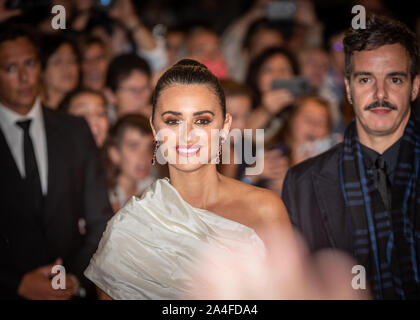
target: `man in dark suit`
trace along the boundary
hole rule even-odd
[[[42,107],[38,98],[40,86],[40,66],[37,50],[37,45],[30,33],[23,27],[6,22],[0,25],[0,210],[0,298],[51,299],[68,299],[85,293],[95,295],[94,286],[82,275],[96,249],[107,221],[112,212],[108,199],[103,169],[92,135],[86,122],[80,118],[67,116]],[[66,288],[54,288],[52,284],[54,275],[53,266],[64,264]]]
[[[325,248],[334,248],[346,251],[355,257],[356,261],[365,268],[368,283],[374,297],[380,299],[419,298],[420,236],[420,124],[416,122],[411,104],[416,99],[419,89],[419,52],[414,34],[404,25],[396,21],[377,16],[370,16],[366,22],[366,29],[349,29],[344,40],[346,67],[346,89],[349,102],[353,105],[356,117],[346,129],[344,141],[325,153],[304,162],[290,169],[285,178],[282,197],[294,225],[304,236],[313,252]]]

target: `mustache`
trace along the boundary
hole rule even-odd
[[[377,107],[387,108],[391,110],[396,110],[398,109],[397,106],[394,105],[387,101],[378,101],[378,100],[368,105],[363,109],[366,111],[368,111],[372,109],[379,108]]]

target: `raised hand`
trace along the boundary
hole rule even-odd
[[[285,89],[281,89],[279,90],[275,90],[269,91],[263,94],[262,101],[262,107],[268,112],[273,115],[277,114],[279,112],[287,106],[293,103],[295,98],[289,91]]]

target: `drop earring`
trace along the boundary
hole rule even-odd
[[[154,151],[153,155],[152,162],[151,162],[153,166],[156,164],[156,156],[159,145],[158,146],[158,141],[154,139]]]
[[[221,136],[221,141],[219,145],[218,154],[218,160],[220,163],[220,157],[222,154],[222,147],[225,142],[226,142],[226,138],[223,136]]]

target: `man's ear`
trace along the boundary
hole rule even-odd
[[[420,82],[420,75],[417,74],[413,80],[412,87],[411,97],[411,101],[413,101],[417,98],[419,90]]]
[[[344,79],[346,90],[346,95],[348,100],[350,104],[353,104],[351,92],[350,82],[348,78],[346,76]]]
[[[104,90],[104,94],[109,104],[114,105],[114,107],[117,103],[117,99],[116,96],[112,90],[108,87],[107,86]]]

